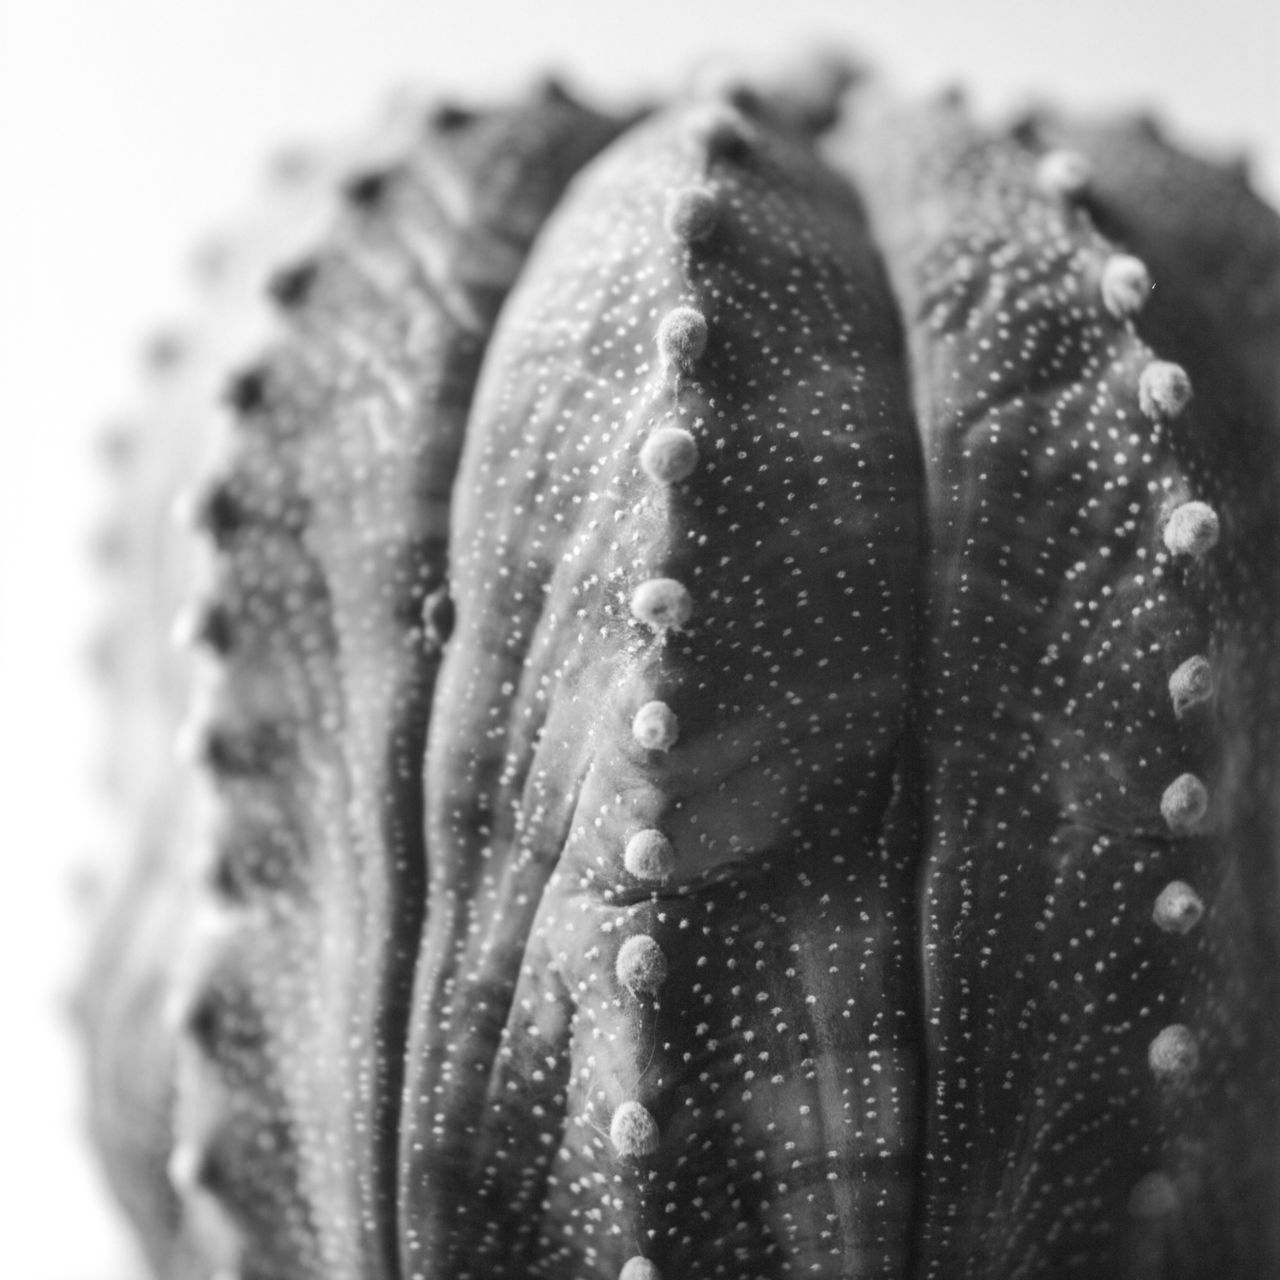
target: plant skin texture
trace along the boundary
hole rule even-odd
[[[117,609],[102,645],[122,746],[116,781],[134,850],[101,920],[78,1004],[88,1046],[94,1136],[158,1276],[178,1280],[776,1280],[1186,1279],[1280,1275],[1280,221],[1235,172],[1183,154],[1146,120],[1082,121],[1041,111],[999,128],[976,121],[959,96],[903,102],[872,77],[851,73],[684,97],[627,118],[593,111],[548,81],[504,109],[406,109],[356,154],[281,176],[265,219],[211,265],[211,319],[157,370],[155,402],[118,462]]]

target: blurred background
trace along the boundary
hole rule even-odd
[[[0,0],[0,415],[5,445],[0,471],[0,803],[6,813],[0,929],[0,1196],[6,1271],[27,1280],[134,1280],[142,1274],[119,1231],[80,1133],[80,1072],[62,1009],[85,931],[70,907],[76,866],[104,852],[110,820],[94,778],[111,733],[96,712],[84,654],[102,598],[95,593],[86,546],[106,507],[93,438],[136,400],[144,343],[198,306],[189,266],[202,243],[253,203],[268,158],[287,146],[349,136],[371,120],[400,85],[479,96],[555,68],[584,93],[616,97],[675,88],[713,54],[755,63],[827,43],[855,48],[914,90],[961,82],[993,110],[1040,97],[1083,109],[1153,107],[1178,137],[1224,155],[1248,153],[1256,186],[1275,201],[1280,190],[1280,5],[1270,0],[820,0],[651,0],[647,3],[492,0],[96,0]]]

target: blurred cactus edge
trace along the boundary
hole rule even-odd
[[[1190,155],[1151,114],[1086,118],[1047,107],[986,120],[959,91],[906,97],[880,72],[832,56],[775,78],[722,76],[659,100],[602,108],[548,78],[497,102],[404,99],[357,143],[280,160],[258,211],[201,258],[205,308],[184,336],[156,344],[141,409],[111,441],[110,605],[97,648],[113,734],[112,787],[127,832],[76,998],[95,1146],[157,1280],[1014,1280],[1280,1277],[1280,227],[1242,166]]]

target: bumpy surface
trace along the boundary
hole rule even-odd
[[[438,625],[435,595],[443,580],[449,497],[473,383],[489,328],[531,237],[572,173],[619,128],[567,101],[555,87],[498,115],[437,111],[397,164],[346,183],[347,211],[323,248],[273,273],[267,291],[285,319],[279,339],[223,389],[236,425],[212,476],[182,506],[216,551],[206,599],[195,606],[183,634],[217,660],[201,688],[181,745],[207,776],[211,817],[186,850],[170,845],[152,857],[165,869],[145,879],[145,901],[168,934],[147,953],[146,982],[173,988],[131,1019],[100,1018],[99,1069],[134,1076],[141,1031],[171,1078],[147,1109],[164,1117],[169,1175],[189,1205],[152,1251],[159,1260],[191,1250],[249,1275],[395,1274],[395,1146],[408,1000],[423,905],[424,866],[419,777],[427,708],[440,650],[424,636]],[[92,1010],[137,988],[130,972],[136,908],[127,893],[92,981],[106,989],[82,1002]],[[198,911],[213,919],[182,959],[180,938]],[[198,865],[206,890],[166,868],[173,862]],[[182,839],[160,798],[166,842]],[[163,1184],[142,1197],[145,1206],[172,1198]],[[121,1185],[135,1195],[140,1171],[128,1169]],[[109,1098],[101,1112],[119,1122]]]
[[[431,873],[406,1096],[403,1205],[410,1275],[613,1275],[633,1253],[697,1274],[736,1258],[755,1266],[900,1268],[908,1229],[916,1076],[907,931],[913,888],[910,852],[879,843],[903,734],[917,533],[918,464],[892,305],[856,204],[786,133],[720,105],[666,113],[633,133],[582,178],[548,229],[504,314],[479,388],[459,483],[450,561],[458,623],[437,694],[425,777]],[[650,707],[674,739],[666,748],[638,742],[634,720]],[[670,468],[645,451],[680,431],[687,462]],[[628,981],[627,946],[643,938],[654,956],[640,982]],[[662,841],[666,857],[646,863],[633,854],[641,840]]]
[[[1280,1270],[1280,845],[1275,731],[1280,654],[1280,221],[1231,173],[1178,154],[1148,123],[1086,124],[1040,114],[999,133],[978,127],[956,99],[905,107],[831,72],[786,89],[683,101],[632,127],[578,107],[552,84],[497,114],[439,107],[378,144],[396,163],[340,165],[344,206],[317,249],[287,257],[267,287],[279,333],[226,384],[232,432],[210,462],[193,462],[173,440],[227,363],[220,339],[173,371],[130,481],[132,541],[161,549],[154,496],[203,474],[186,512],[212,551],[204,594],[178,630],[213,661],[196,688],[186,770],[158,758],[187,682],[154,643],[155,619],[190,594],[188,553],[164,550],[123,574],[112,679],[134,766],[122,786],[138,853],[102,928],[84,995],[100,1141],[159,1276],[467,1278],[1249,1276]]]
[[[1107,1257],[1120,1275],[1262,1274],[1276,1253],[1277,929],[1273,812],[1276,619],[1275,574],[1277,449],[1272,392],[1231,330],[1261,328],[1261,316],[1238,295],[1259,279],[1180,272],[1173,233],[1186,257],[1215,210],[1197,192],[1246,205],[1254,241],[1234,250],[1259,256],[1272,290],[1280,259],[1275,221],[1226,177],[1121,132],[1080,136],[1080,154],[979,132],[955,103],[919,112],[875,112],[832,144],[860,177],[909,324],[915,397],[928,472],[931,543],[920,715],[926,778],[923,915],[930,1088],[921,1219],[922,1275],[1081,1274]],[[1167,270],[1200,316],[1175,328],[1147,298],[1146,273]],[[1120,144],[1173,190],[1110,199]],[[1166,1210],[1148,1214],[1144,1191],[1124,1214],[1133,1187],[1166,1192]],[[1221,329],[1206,320],[1214,306],[1231,320]],[[1175,234],[1166,221],[1171,204],[1182,210]]]

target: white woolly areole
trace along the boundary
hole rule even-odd
[[[1199,1061],[1199,1051],[1191,1031],[1183,1024],[1173,1024],[1161,1030],[1149,1046],[1148,1059],[1151,1069],[1157,1077],[1175,1083],[1185,1082],[1195,1070]]]
[[[1197,501],[1189,501],[1176,508],[1172,513],[1164,531],[1164,542],[1171,553],[1177,555],[1201,556],[1217,544],[1220,533],[1220,526],[1216,512],[1208,504]]]
[[[693,186],[674,192],[666,205],[664,223],[669,233],[677,240],[683,243],[691,243],[705,240],[714,230],[719,217],[718,203],[715,193],[709,187]]]
[[[1185,882],[1175,880],[1166,885],[1157,898],[1152,913],[1153,920],[1163,930],[1170,933],[1187,934],[1203,917],[1205,907],[1199,895]]]
[[[1193,391],[1190,379],[1181,365],[1165,361],[1152,361],[1142,371],[1138,383],[1139,406],[1143,414],[1150,419],[1157,420],[1177,417],[1186,407],[1192,397]]]
[[[641,466],[650,479],[657,483],[670,484],[685,480],[696,469],[698,461],[698,447],[691,433],[678,426],[669,425],[656,428],[646,439],[640,450],[639,459]]]
[[[692,615],[692,599],[686,588],[678,581],[668,578],[656,578],[641,583],[632,594],[630,605],[633,618],[655,630],[680,629]]]
[[[688,373],[706,349],[708,337],[707,322],[702,313],[689,306],[679,306],[669,312],[660,323],[657,335],[657,346],[664,362]]]
[[[1118,318],[1124,318],[1137,313],[1147,301],[1152,285],[1151,278],[1145,263],[1131,255],[1114,253],[1105,263],[1101,278],[1101,293],[1104,306],[1110,313]]]
[[[657,1125],[652,1116],[640,1103],[628,1101],[621,1104],[615,1112],[610,1125],[610,1139],[619,1156],[632,1158],[652,1155],[657,1151],[659,1143],[659,1133]]]
[[[643,934],[627,938],[619,950],[616,961],[615,970],[619,982],[636,994],[656,994],[668,975],[668,963],[664,953],[652,937]]]
[[[1128,1211],[1132,1216],[1142,1218],[1158,1218],[1173,1212],[1178,1206],[1178,1194],[1175,1185],[1167,1175],[1160,1173],[1149,1173],[1138,1180],[1132,1189],[1128,1203]]]
[[[662,1280],[662,1274],[656,1265],[646,1258],[636,1255],[625,1262],[618,1275],[618,1280]]]
[[[674,849],[669,840],[659,830],[647,829],[636,833],[628,840],[624,853],[624,864],[628,872],[641,879],[652,880],[665,879],[674,872],[676,862]]]
[[[1044,194],[1054,197],[1072,197],[1081,194],[1087,187],[1092,175],[1090,166],[1083,156],[1076,152],[1064,149],[1049,151],[1038,162],[1036,172],[1036,184]]]
[[[1207,813],[1209,802],[1208,792],[1201,780],[1192,773],[1184,773],[1167,786],[1160,801],[1161,814],[1172,831],[1179,833],[1190,832],[1198,826]]]
[[[632,733],[637,743],[645,749],[667,751],[678,741],[679,729],[678,718],[666,703],[654,700],[647,703],[636,712],[632,722]]]
[[[1209,699],[1213,692],[1213,671],[1208,659],[1202,655],[1196,655],[1183,662],[1169,677],[1168,686],[1175,713],[1180,717],[1190,708]]]

